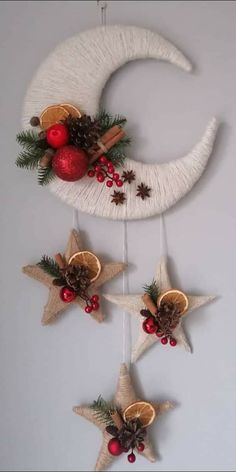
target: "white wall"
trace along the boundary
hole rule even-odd
[[[108,12],[108,22],[143,26],[161,33],[182,49],[195,65],[194,73],[189,75],[168,64],[152,61],[141,61],[127,65],[110,80],[103,97],[103,104],[113,113],[123,113],[129,119],[128,130],[133,139],[132,156],[146,162],[166,161],[181,155],[190,149],[200,137],[209,118],[216,113],[222,123],[212,158],[202,179],[187,197],[166,214],[171,271],[176,285],[187,291],[205,294],[214,293],[219,295],[218,301],[188,317],[185,324],[195,351],[190,355],[179,349],[173,350],[155,346],[132,370],[148,399],[170,399],[176,401],[178,407],[153,426],[153,440],[161,456],[160,465],[151,464],[141,458],[128,467],[125,456],[113,465],[112,470],[218,470],[235,470],[236,462],[235,435],[235,335],[236,327],[235,304],[235,213],[236,137],[235,80],[236,2],[193,2],[111,1]],[[38,186],[35,174],[15,168],[14,162],[18,149],[14,137],[19,130],[22,101],[29,81],[37,66],[58,43],[71,35],[98,25],[100,20],[95,2],[12,1],[0,3],[1,73],[0,101],[1,165],[1,276],[0,359],[1,372],[0,393],[0,470],[92,470],[100,444],[100,433],[91,425],[72,413],[72,406],[81,402],[91,402],[101,393],[109,399],[114,390],[121,358],[122,342],[121,311],[107,304],[107,320],[102,326],[90,321],[76,309],[71,309],[52,327],[42,327],[39,320],[48,294],[44,287],[20,273],[22,264],[37,262],[43,253],[53,254],[63,250],[72,222],[72,209]],[[159,219],[128,223],[129,255],[130,265],[129,276],[131,292],[139,291],[143,284],[151,280],[159,255]],[[109,259],[122,260],[122,223],[96,219],[83,214],[80,219],[84,235],[94,251]],[[123,279],[118,278],[106,287],[111,292],[121,292]],[[133,324],[134,338],[137,329]]]

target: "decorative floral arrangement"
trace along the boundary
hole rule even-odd
[[[152,404],[145,401],[137,401],[128,406],[123,412],[112,403],[108,403],[100,396],[96,402],[95,400],[91,407],[94,411],[97,417],[107,424],[106,429],[107,433],[112,436],[107,445],[109,453],[114,456],[117,456],[123,453],[128,453],[128,461],[131,463],[135,462],[136,458],[134,451],[135,448],[139,452],[143,452],[145,448],[143,441],[145,440],[147,427],[152,424],[156,416],[155,408]]]
[[[124,183],[130,184],[135,178],[135,174],[132,170],[119,173],[116,168],[122,165],[126,158],[126,147],[130,144],[130,140],[125,134],[124,127],[127,119],[119,115],[113,117],[105,111],[101,111],[97,116],[93,117],[81,113],[79,109],[70,104],[49,105],[39,117],[35,116],[31,118],[30,123],[32,127],[39,128],[39,131],[31,130],[23,131],[17,135],[17,140],[23,149],[19,154],[16,161],[16,165],[22,168],[33,169],[38,168],[38,184],[47,185],[56,176],[65,181],[72,182],[80,180],[86,175],[100,183],[105,183],[108,188],[115,186],[122,187]],[[150,189],[142,182],[137,188],[136,196],[144,199],[150,196]],[[111,202],[117,205],[123,204],[126,200],[125,192],[114,191]]]
[[[145,319],[142,326],[146,334],[156,334],[157,337],[161,338],[161,343],[165,346],[168,342],[173,347],[177,346],[177,341],[174,337],[173,332],[179,324],[181,320],[181,317],[188,309],[189,302],[187,296],[182,292],[176,289],[168,290],[160,294],[155,280],[152,284],[144,286],[145,294],[141,297],[147,309],[141,309],[140,314],[147,319]]]

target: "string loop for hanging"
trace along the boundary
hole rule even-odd
[[[106,1],[97,0],[97,4],[98,6],[101,10],[101,23],[104,27],[106,24],[106,15],[107,7],[108,5]]]

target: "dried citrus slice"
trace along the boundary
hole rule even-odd
[[[64,108],[71,116],[76,117],[81,117],[82,115],[81,111],[76,107],[74,105],[66,103],[61,104],[59,105]]]
[[[123,413],[123,417],[125,421],[130,421],[135,419],[139,419],[143,426],[143,427],[147,427],[149,425],[153,422],[156,416],[156,414],[154,406],[150,403],[143,401],[137,401],[126,408]]]
[[[51,105],[44,109],[39,118],[40,120],[40,124],[41,128],[45,130],[54,124],[66,119],[66,118],[69,114],[69,112],[63,106],[59,105]]]
[[[165,292],[158,297],[157,304],[159,306],[164,303],[172,303],[177,306],[181,315],[182,315],[187,311],[189,303],[188,300],[187,296],[182,292],[176,289],[172,289]]]
[[[99,260],[96,255],[90,252],[86,251],[82,251],[76,253],[71,256],[69,260],[69,264],[78,265],[82,265],[88,267],[89,271],[89,277],[91,282],[94,282],[99,276],[101,272],[101,264]]]

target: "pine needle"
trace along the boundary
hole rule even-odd
[[[45,255],[41,258],[41,260],[37,265],[43,269],[44,271],[45,272],[53,277],[57,278],[61,278],[61,273],[59,265],[51,258],[49,256]]]
[[[114,425],[113,421],[110,414],[116,411],[116,407],[111,403],[106,402],[102,397],[103,396],[99,396],[97,400],[92,403],[91,408],[94,412],[97,419],[104,422],[107,426],[110,425]]]
[[[39,167],[38,170],[38,181],[39,185],[43,186],[49,184],[55,177],[55,175],[53,170],[51,167],[45,168]]]
[[[21,151],[18,156],[16,160],[16,165],[21,168],[25,168],[31,170],[37,168],[38,164],[40,160],[43,156],[45,152],[43,149],[37,148],[26,150]]]
[[[159,289],[157,285],[155,280],[153,280],[151,284],[147,284],[143,287],[146,294],[147,293],[152,299],[152,300],[155,304],[157,303],[157,299],[159,295]]]
[[[98,120],[104,134],[108,129],[109,129],[114,126],[123,126],[125,125],[127,121],[126,118],[118,114],[114,116],[113,116],[105,111],[106,110],[102,110],[97,114],[96,119],[97,120]]]

